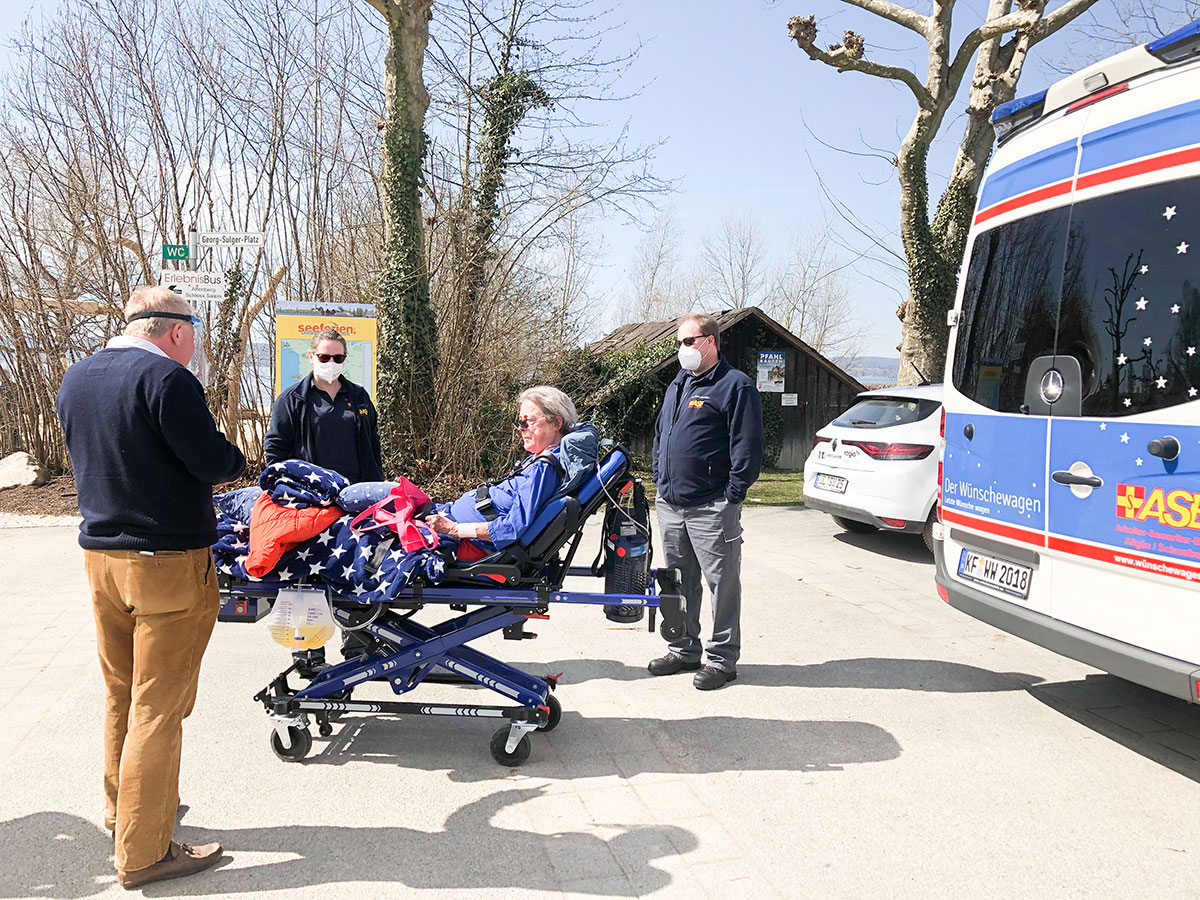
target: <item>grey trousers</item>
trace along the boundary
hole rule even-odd
[[[682,575],[681,588],[685,602],[685,635],[669,645],[670,651],[691,663],[701,659],[701,632],[700,613],[702,593],[701,576],[707,581],[712,601],[713,632],[711,640],[702,645],[709,665],[727,671],[735,671],[740,652],[741,564],[742,528],[740,522],[742,504],[732,504],[723,498],[698,507],[676,507],[659,498],[655,505],[664,551],[664,566],[678,568]]]

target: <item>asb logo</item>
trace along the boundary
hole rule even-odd
[[[689,407],[697,409],[702,408],[704,404],[704,400],[694,400],[689,400]]]
[[[1183,489],[1167,490],[1163,488],[1155,488],[1147,495],[1145,487],[1119,483],[1117,487],[1115,515],[1120,518],[1142,521],[1152,519],[1163,525],[1179,528],[1200,529],[1200,494]]]

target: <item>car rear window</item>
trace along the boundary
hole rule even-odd
[[[855,404],[832,422],[838,426],[858,428],[877,428],[910,423],[922,420],[939,408],[940,404],[937,400],[894,397],[865,397],[859,399]]]

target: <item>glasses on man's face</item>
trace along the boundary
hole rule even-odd
[[[677,348],[681,346],[692,347],[695,343],[709,337],[706,335],[698,335],[675,340]]]
[[[333,354],[315,353],[314,355],[317,360],[322,363],[327,363],[331,361],[340,364],[344,363],[346,356],[345,354]]]
[[[544,416],[534,416],[536,417],[527,418],[523,417],[515,419],[513,423],[515,428],[520,431],[528,430],[539,421],[545,418]]]

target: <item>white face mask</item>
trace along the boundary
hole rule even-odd
[[[337,380],[344,370],[344,363],[338,363],[331,361],[323,363],[318,361],[314,361],[313,366],[313,373],[324,382],[333,382]]]
[[[698,369],[702,362],[702,355],[701,350],[696,347],[681,346],[678,350],[677,356],[681,367],[690,371],[694,371]]]

